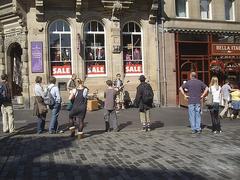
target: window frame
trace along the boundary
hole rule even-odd
[[[84,24],[83,32],[84,36],[83,47],[84,45],[84,59],[83,57],[84,63],[84,69],[86,77],[106,77],[108,73],[107,59],[108,55],[107,57],[106,43],[107,41],[106,34],[106,30],[105,26],[101,21],[97,20],[90,20]],[[95,60],[87,60],[86,57],[86,49],[93,47],[95,49],[97,49],[97,47],[104,47],[104,53],[105,59],[103,60],[96,60],[96,58],[93,59]],[[103,74],[88,74],[87,69],[87,62],[104,62],[105,69],[105,73]],[[98,34],[103,34],[104,36],[104,46],[86,46],[86,36],[87,34],[91,34],[94,35],[94,43],[96,42],[96,38],[95,35]],[[103,31],[86,31],[87,26],[92,22],[96,22],[103,26]]]
[[[73,50],[72,46],[73,42],[72,35],[72,29],[68,21],[67,21],[63,19],[55,19],[49,23],[48,30],[48,53],[49,51],[48,57],[49,59],[48,64],[50,64],[50,75],[55,77],[58,78],[70,78],[72,73],[73,73]],[[71,71],[69,75],[53,75],[52,72],[52,63],[63,62],[65,62],[61,60],[62,58],[62,49],[64,49],[65,48],[69,48],[71,49],[70,54],[71,60],[67,62],[71,63],[70,64],[70,71]],[[51,46],[50,36],[51,34],[55,34],[59,35],[59,41],[60,57],[60,61],[51,61],[51,48],[55,48]],[[51,31],[50,29],[52,25],[59,21],[61,21],[67,24],[69,28],[69,31]],[[61,44],[61,38],[62,34],[69,34],[70,36],[70,47],[62,47]],[[63,28],[64,30],[64,25]]]
[[[205,11],[201,11],[201,4],[202,0],[200,0],[200,16],[202,20],[211,20],[212,18],[212,0],[207,0],[208,2],[208,9],[207,14],[208,12],[208,16],[209,17],[205,18],[201,15],[203,14],[201,13]]]
[[[224,0],[224,9],[225,17],[224,15],[225,21],[235,21],[236,20],[235,13],[235,0],[227,0],[228,2],[231,1],[232,3],[232,19],[227,19],[226,16],[226,0]],[[229,15],[231,15],[230,12]]]
[[[187,2],[185,3],[186,13],[185,11],[186,16],[178,16],[178,10],[177,12],[178,8],[177,10],[178,5],[177,7],[178,3],[177,4],[178,0],[175,0],[175,10],[176,18],[178,18],[182,19],[180,18],[184,19],[188,19],[189,17],[189,4],[188,0],[184,0]]]
[[[124,50],[122,53],[123,69],[125,76],[138,76],[144,74],[144,54],[143,37],[143,30],[141,25],[135,21],[129,21],[125,23],[124,24],[122,30],[122,41],[123,45],[124,45],[123,39],[123,35],[131,35],[131,42],[133,39],[133,35],[140,35],[141,37],[141,43],[140,47],[141,51],[141,58],[142,72],[140,73],[126,73],[125,70],[125,65],[124,63],[128,61],[126,60],[124,60]],[[136,24],[140,30],[140,32],[124,32],[124,28],[126,24],[127,25],[130,23],[134,23],[135,26]],[[126,48],[128,46],[123,46],[122,45],[122,49]],[[133,54],[134,46],[133,48],[132,46],[132,56]],[[140,61],[138,60],[131,60],[134,62]],[[137,28],[134,26],[135,30]]]

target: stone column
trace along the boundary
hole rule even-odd
[[[111,33],[111,40],[112,62],[112,78],[114,79],[116,74],[119,73],[123,76],[123,65],[121,49],[121,33],[120,24],[119,20],[112,20]]]
[[[30,102],[29,85],[29,76],[28,78],[29,74],[28,61],[28,56],[27,41],[23,43],[22,50],[22,54],[21,58],[22,62],[22,86],[23,92],[22,92],[24,99],[24,108],[27,109],[30,107]]]
[[[4,54],[4,40],[2,34],[0,34],[0,74],[3,74],[4,72],[5,66],[5,64],[4,59],[5,61]]]

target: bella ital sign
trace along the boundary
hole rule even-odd
[[[212,55],[240,55],[240,44],[212,44]]]

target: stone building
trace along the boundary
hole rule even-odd
[[[240,67],[240,0],[161,0],[162,14],[162,18],[160,19],[159,32],[160,42],[161,72],[161,80],[162,84],[161,99],[165,99],[166,102],[162,101],[164,104],[169,106],[178,104],[185,105],[187,104],[182,98],[178,90],[182,83],[189,78],[190,71],[196,71],[199,79],[203,80],[207,84],[209,84],[210,77],[214,75],[218,76],[221,85],[227,77],[231,80],[232,84],[235,84],[240,81],[240,74],[239,76]]]
[[[117,1],[105,0],[0,0],[0,73],[7,73],[11,84],[13,96],[24,96],[24,107],[28,108],[32,106],[33,89],[36,76],[42,76],[45,84],[48,82],[50,76],[55,76],[65,103],[68,95],[66,85],[73,72],[85,81],[85,85],[90,89],[90,93],[98,92],[99,97],[103,97],[103,91],[105,88],[105,81],[108,79],[114,79],[117,73],[121,74],[125,82],[130,80],[125,89],[129,92],[131,97],[134,97],[139,75],[144,74],[152,85],[155,92],[159,92],[158,63],[158,48],[156,18],[159,3],[155,0],[121,0]],[[156,102],[158,98],[156,95]]]

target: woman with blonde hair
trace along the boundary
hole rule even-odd
[[[215,76],[214,75],[211,79],[211,81],[209,87],[209,93],[212,93],[213,99],[213,105],[209,107],[210,115],[211,115],[212,125],[212,131],[214,134],[222,132],[220,123],[219,114],[219,106],[221,93],[221,88],[218,83],[218,78]]]
[[[69,100],[73,100],[73,106],[69,114],[69,118],[71,119],[72,123],[72,127],[70,127],[72,138],[75,134],[74,118],[78,123],[78,134],[79,138],[82,138],[83,134],[84,121],[87,109],[87,101],[88,89],[83,85],[83,81],[79,78],[75,80],[76,84],[76,88],[72,90],[70,96],[69,95]]]

